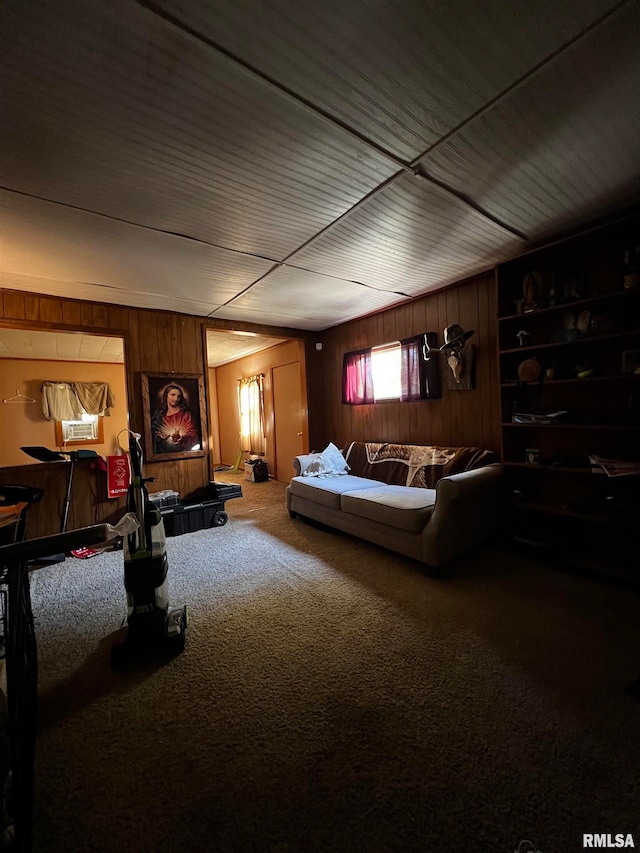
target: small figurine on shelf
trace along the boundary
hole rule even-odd
[[[529,313],[535,311],[539,306],[539,302],[541,294],[542,280],[541,273],[533,271],[528,273],[525,277],[523,283],[523,309],[524,313]]]
[[[517,332],[516,338],[518,338],[518,342],[520,347],[526,346],[528,338],[529,338],[530,332],[526,330],[521,330]]]
[[[583,298],[585,293],[585,273],[581,270],[567,272],[563,278],[562,289],[562,302],[568,302],[575,301]]]

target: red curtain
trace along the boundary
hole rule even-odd
[[[352,405],[369,404],[374,402],[373,385],[371,366],[371,349],[345,353],[343,364],[343,403]]]
[[[400,341],[401,349],[401,401],[415,401],[441,397],[440,376],[436,333],[428,332]],[[375,402],[374,398],[371,359],[371,349],[345,353],[343,363],[343,403],[352,405],[371,404]],[[429,344],[434,350],[430,358],[426,361],[423,355],[423,346],[426,337]]]
[[[418,337],[401,340],[401,401],[413,401],[421,399],[421,354],[418,342]]]

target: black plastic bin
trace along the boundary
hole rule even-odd
[[[216,500],[226,500],[238,497],[242,497],[242,490],[241,485],[237,484],[210,481],[205,489],[207,499]]]
[[[219,527],[227,524],[228,516],[224,509],[225,500],[207,500],[202,502],[182,504],[163,509],[161,513],[164,524],[165,532],[168,537],[177,536],[213,527]],[[240,494],[233,497],[241,497]]]

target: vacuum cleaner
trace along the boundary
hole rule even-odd
[[[111,652],[111,663],[114,668],[123,663],[134,653],[158,651],[163,648],[178,652],[184,649],[188,615],[187,606],[170,609],[168,593],[168,566],[165,531],[160,511],[151,505],[145,483],[155,480],[143,476],[143,456],[138,434],[130,431],[129,444],[132,476],[127,495],[127,511],[135,515],[138,525],[137,529],[123,538],[124,563],[124,581],[127,598],[127,632],[124,641],[113,644]]]

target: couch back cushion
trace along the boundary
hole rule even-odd
[[[377,480],[389,484],[433,489],[442,477],[478,468],[496,461],[496,457],[493,452],[476,447],[448,447],[366,442],[353,442],[345,449],[344,454],[353,475]]]

